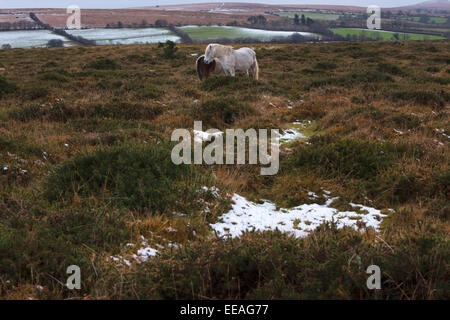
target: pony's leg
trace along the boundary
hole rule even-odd
[[[228,76],[231,75],[231,72],[229,67],[224,64],[223,67],[223,71],[224,75]]]

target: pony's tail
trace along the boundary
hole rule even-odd
[[[254,68],[253,73],[254,71],[254,78],[255,80],[259,80],[259,66],[256,58],[255,56]]]

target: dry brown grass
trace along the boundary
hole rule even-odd
[[[47,288],[41,295],[35,294],[32,287],[38,282],[30,280],[28,263],[40,267],[33,272],[47,274],[50,267],[44,260],[47,246],[51,257],[72,256],[64,251],[79,245],[78,257],[90,257],[95,250],[97,269],[105,270],[106,278],[87,281],[87,298],[121,297],[120,284],[108,287],[106,277],[130,277],[135,270],[119,269],[103,258],[115,254],[132,254],[122,247],[125,241],[136,242],[142,234],[149,239],[154,235],[175,243],[208,242],[212,236],[208,225],[229,207],[225,193],[239,192],[253,200],[269,199],[284,207],[298,205],[307,201],[307,191],[327,190],[347,201],[362,203],[381,208],[394,208],[396,213],[383,223],[383,233],[378,234],[390,244],[414,232],[434,230],[436,235],[448,238],[448,182],[449,141],[446,135],[450,134],[449,111],[449,41],[436,42],[407,42],[348,44],[254,45],[261,68],[261,80],[257,82],[244,78],[212,78],[202,84],[196,77],[193,53],[201,53],[205,47],[198,45],[179,45],[179,55],[173,60],[161,58],[161,49],[151,45],[131,46],[16,50],[0,51],[0,60],[6,70],[0,76],[17,85],[18,90],[2,95],[0,105],[0,166],[8,165],[11,170],[0,174],[0,209],[9,214],[0,220],[0,226],[13,236],[0,241],[0,246],[8,247],[8,266],[15,266],[0,277],[0,281],[17,276],[15,289],[5,285],[0,293],[5,298],[59,298],[68,294],[58,290],[58,284],[47,275],[40,278]],[[124,145],[139,146],[154,142],[154,133],[168,139],[175,128],[192,128],[194,120],[203,120],[205,131],[208,123],[215,123],[220,130],[228,128],[289,128],[295,120],[312,120],[314,124],[307,134],[324,138],[311,147],[303,140],[295,142],[282,152],[280,173],[273,177],[261,177],[256,166],[219,166],[199,168],[202,174],[212,168],[212,182],[223,191],[224,203],[211,201],[210,214],[205,214],[202,208],[182,199],[187,215],[180,217],[114,206],[97,196],[86,200],[77,194],[71,202],[49,202],[42,197],[42,184],[56,166],[71,160],[80,153],[91,153],[98,149]],[[359,177],[349,169],[352,161],[333,166],[326,162],[296,163],[295,159],[322,147],[324,151],[335,150],[338,158],[342,156],[337,149],[346,140],[354,141],[350,146],[369,153],[377,143],[392,144],[396,148],[386,166],[367,178],[362,169]],[[69,220],[73,209],[84,219],[97,214],[95,223],[105,224],[104,229],[125,233],[109,241],[93,240],[87,235],[66,239],[55,228]],[[35,252],[25,252],[25,261],[11,255],[32,246],[32,241],[52,232],[66,240],[46,237]],[[111,69],[99,70],[88,66],[101,57],[111,60]],[[234,112],[231,117],[207,105],[212,102],[227,101],[226,107]],[[117,215],[117,225],[123,221],[123,228],[113,229],[105,217]],[[323,61],[334,61],[337,67],[323,70],[314,66]],[[395,68],[380,70],[380,64],[401,66],[402,74],[391,74]],[[62,266],[61,258],[55,258],[54,265]],[[30,99],[30,91],[43,93]],[[437,67],[438,72],[426,71],[431,66]],[[19,168],[29,171],[19,174]],[[178,230],[170,233],[169,227]]]

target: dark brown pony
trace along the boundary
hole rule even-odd
[[[220,74],[222,69],[215,60],[209,63],[205,63],[204,58],[206,57],[203,55],[198,58],[196,62],[197,70],[198,75],[200,80],[203,81],[203,79],[207,79],[211,74]]]

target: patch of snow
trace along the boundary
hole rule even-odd
[[[446,134],[445,135],[445,130],[443,129],[437,129],[436,127],[435,131],[443,135],[444,137],[449,138],[450,138],[450,136]]]
[[[116,256],[110,256],[109,258],[115,262],[117,263],[117,267],[122,267],[124,263],[127,267],[131,266],[131,262],[128,260],[124,258],[120,255]]]
[[[297,130],[293,128],[292,128],[290,129],[281,130],[280,136],[278,138],[278,142],[279,140],[280,144],[286,143],[299,139],[303,139],[307,137]]]
[[[303,127],[305,127],[313,122],[310,120],[306,120],[300,121],[298,120],[292,123],[295,125],[299,125]]]
[[[293,234],[297,237],[303,237],[323,223],[332,221],[336,222],[338,227],[350,226],[357,229],[357,222],[363,222],[368,227],[378,228],[383,219],[386,215],[382,214],[380,210],[362,205],[358,204],[350,204],[354,207],[368,212],[364,214],[353,211],[340,211],[329,206],[338,198],[328,198],[325,204],[305,204],[289,209],[282,208],[278,210],[274,204],[269,201],[265,201],[261,204],[254,203],[235,193],[232,199],[234,203],[230,211],[221,216],[222,221],[211,225],[211,226],[219,235],[224,236],[238,237],[246,230],[250,231],[253,230],[259,231],[276,230]]]
[[[219,193],[219,189],[217,187],[213,186],[209,188],[205,186],[204,185],[201,189],[201,190],[202,190],[206,192],[211,192],[212,195],[216,198],[218,198],[220,196]],[[196,191],[198,192],[200,191],[200,188],[199,190]]]
[[[316,193],[312,192],[308,192],[309,197],[315,199],[319,198],[319,197]]]
[[[150,257],[155,256],[158,254],[158,250],[154,249],[150,247],[141,247],[137,252],[137,254],[134,254],[133,257],[136,261],[140,262],[144,262],[148,260]]]
[[[197,130],[193,130],[194,136],[194,141],[197,142],[210,141],[212,137],[217,137],[222,135],[223,133],[224,132],[218,131],[214,133],[210,133],[202,131]]]

